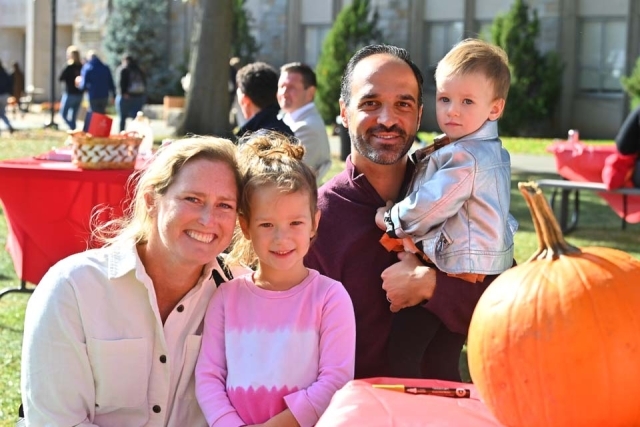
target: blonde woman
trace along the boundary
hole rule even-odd
[[[220,255],[230,242],[236,222],[241,181],[235,155],[235,146],[228,140],[217,138],[191,138],[177,141],[161,149],[137,181],[129,215],[108,227],[111,237],[104,239],[106,246],[70,256],[53,266],[38,285],[27,305],[24,332],[21,387],[27,425],[92,426],[125,426],[206,427],[207,423],[196,400],[194,371],[202,336],[202,323],[209,300],[220,283],[232,277],[232,272],[224,266]]]

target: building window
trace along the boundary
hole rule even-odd
[[[423,45],[426,51],[425,62],[423,65],[423,71],[425,79],[425,85],[429,87],[435,87],[434,74],[437,64],[455,44],[462,40],[463,30],[464,25],[462,21],[452,21],[448,22],[426,22],[424,34],[425,39]]]
[[[331,28],[331,24],[314,24],[312,25],[308,24],[303,26],[304,36],[305,53],[304,62],[311,67],[314,68],[317,63],[324,41]]]
[[[602,93],[611,92],[622,92],[620,77],[625,73],[626,53],[626,39],[627,27],[624,19],[585,19],[580,24],[579,34],[578,81],[579,89],[584,92]]]

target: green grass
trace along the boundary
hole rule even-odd
[[[29,296],[24,294],[9,294],[0,300],[0,427],[13,426],[17,415],[16,411],[20,402],[19,389],[20,357],[25,307]],[[581,196],[581,216],[578,229],[566,238],[571,243],[578,246],[606,246],[620,249],[640,259],[640,224],[629,224],[626,231],[621,230],[620,219],[595,193],[585,192]],[[10,158],[22,157],[45,152],[54,146],[60,146],[66,137],[66,133],[47,130],[17,132],[17,139],[0,138],[0,160]],[[515,237],[516,253],[515,257],[518,262],[523,262],[536,250],[537,242],[528,210],[517,188],[517,182],[553,177],[549,175],[513,174],[511,211],[521,225]],[[15,274],[9,254],[4,250],[7,236],[7,227],[2,209],[0,209],[0,289],[19,286],[19,281]],[[544,150],[553,141],[521,138],[504,138],[503,143],[513,153],[531,153],[545,155],[551,155]],[[334,163],[327,176],[331,176],[344,169],[344,162],[334,158]],[[461,361],[461,368],[464,378],[469,379],[466,361],[466,353],[462,352]],[[612,143],[612,141],[595,141],[592,143]]]
[[[506,137],[501,136],[500,138],[505,148],[512,154],[519,154],[552,155],[545,149],[554,142],[550,139],[536,138]],[[431,132],[419,132],[419,137],[424,141],[430,141],[438,134]],[[589,144],[614,144],[614,140],[586,140],[582,142]]]

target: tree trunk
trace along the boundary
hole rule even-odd
[[[229,61],[232,26],[232,0],[199,0],[195,6],[196,10],[192,38],[192,48],[189,69],[191,76],[191,82],[186,97],[184,115],[181,123],[176,130],[176,135],[184,135],[188,133],[199,135],[212,135],[224,137],[232,137],[229,121],[229,94],[228,90],[229,70]]]

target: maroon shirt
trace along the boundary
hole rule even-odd
[[[377,209],[386,204],[365,177],[356,170],[349,155],[346,162],[346,169],[337,175],[319,189],[319,208],[322,213],[317,236],[305,260],[305,265],[343,283],[353,302],[356,320],[356,351],[355,378],[363,378],[389,375],[387,344],[393,318],[382,284],[381,273],[388,267],[398,261],[396,253],[390,253],[378,242],[383,232],[376,225],[374,220]],[[439,317],[445,326],[444,333],[466,335],[474,308],[480,296],[495,276],[488,276],[483,283],[472,284],[436,271],[436,288],[433,297],[423,306]],[[438,340],[434,340],[424,355],[434,361],[441,357],[451,358],[451,352],[437,346]],[[407,187],[414,170],[414,165],[409,162],[402,189]],[[458,359],[449,361],[457,366]]]

